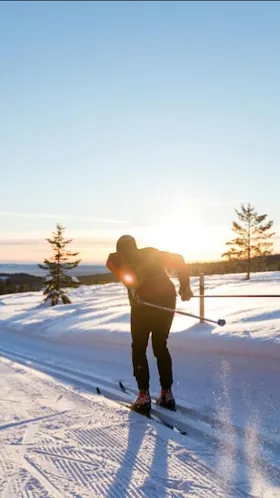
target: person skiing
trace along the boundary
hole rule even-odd
[[[123,235],[118,240],[116,246],[116,252],[109,254],[106,265],[111,272],[126,286],[131,307],[131,316],[132,356],[133,370],[139,389],[139,395],[132,405],[132,409],[144,413],[149,413],[151,406],[151,399],[149,391],[149,368],[146,355],[146,351],[150,334],[152,334],[152,345],[154,354],[156,358],[161,386],[161,393],[157,401],[159,405],[172,410],[176,409],[175,400],[171,389],[173,384],[172,361],[167,345],[167,341],[174,316],[173,312],[147,306],[143,302],[175,309],[176,305],[176,290],[174,285],[167,274],[167,270],[176,270],[180,285],[179,291],[182,301],[189,301],[193,295],[190,286],[190,281],[184,259],[181,255],[162,251],[152,247],[138,249],[135,239],[130,235]]]

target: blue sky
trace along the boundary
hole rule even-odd
[[[0,260],[37,261],[49,254],[44,238],[50,235],[58,221],[63,223],[85,261],[103,262],[118,236],[127,232],[137,235],[140,245],[160,245],[162,249],[178,250],[189,260],[217,258],[224,250],[224,243],[231,235],[230,228],[235,209],[242,202],[252,202],[260,213],[269,213],[280,236],[279,186],[280,182],[279,152],[280,120],[280,4],[275,2],[0,2],[0,151],[1,173],[0,222]]]

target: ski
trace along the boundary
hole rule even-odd
[[[153,405],[151,409],[151,415],[152,413],[153,417],[159,419],[161,423],[182,435],[186,436],[187,435],[187,431],[180,427],[176,424],[176,419],[173,424],[171,421],[167,422],[168,421],[164,420],[165,417],[164,413],[166,410],[166,417],[168,413],[168,418],[171,419],[173,414],[177,411],[169,410],[166,408],[161,407],[157,405],[155,400],[153,399],[152,398],[152,402],[155,407]],[[125,387],[123,383],[119,380],[119,386],[122,391],[126,394],[130,396],[130,395],[135,394],[132,391]],[[161,414],[160,411],[162,408],[163,412]]]
[[[122,381],[119,381],[119,386],[122,391],[126,394],[131,395],[135,393],[130,389],[123,385]],[[152,398],[152,403],[153,403],[157,406],[159,406],[165,410],[168,410],[169,413],[176,412],[177,410],[176,408],[172,410],[164,407],[165,406],[158,405],[155,399]]]
[[[126,408],[132,410],[131,404],[128,403],[124,401],[116,399],[112,400],[114,401]],[[111,399],[111,397],[101,389],[98,387],[96,387],[96,390],[97,394],[107,398],[107,399]],[[140,412],[136,412],[138,413],[149,418],[152,418],[149,413]]]
[[[215,426],[214,420],[204,420],[199,413],[194,412],[192,409],[177,405],[177,410],[172,411],[157,404],[156,399],[152,396],[152,413],[163,418],[175,427],[182,434],[197,438],[202,437],[205,439],[220,441],[223,434],[218,426]],[[129,396],[135,395],[135,390],[125,386],[120,380],[118,383],[120,389],[124,395]]]
[[[183,416],[189,416],[196,419],[199,415],[194,408],[185,407],[177,404],[175,410],[171,410],[162,406],[158,405],[155,398],[152,397],[152,403],[157,406],[160,406],[163,410],[167,410],[171,414],[175,412]],[[124,385],[122,381],[119,381],[119,386],[123,393],[127,394],[128,395],[136,394],[135,390]],[[209,423],[214,421],[211,418],[210,422],[201,418],[202,422]]]
[[[172,430],[181,434],[182,435],[187,435],[186,431],[179,429],[174,425],[166,421],[157,414],[153,413],[153,409],[151,412],[147,413],[141,412],[134,410],[133,409],[131,404],[122,400],[114,399],[115,403],[116,402],[127,409],[133,411],[138,414],[156,422]],[[96,393],[103,396],[108,399],[111,399],[109,395],[100,388],[96,386]]]

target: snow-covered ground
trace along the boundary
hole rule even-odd
[[[1,410],[0,445],[0,493],[2,498],[25,497],[105,497],[116,498],[125,496],[130,497],[179,497],[216,498],[245,496],[241,493],[220,482],[218,475],[203,463],[197,454],[196,447],[190,443],[190,449],[183,446],[178,437],[169,438],[169,432],[161,426],[123,408],[116,403],[103,398],[85,393],[78,393],[50,377],[36,373],[2,358],[0,362]]]
[[[1,420],[0,435],[2,468],[13,461],[10,473],[6,472],[2,487],[5,497],[30,495],[11,490],[21,479],[31,489],[36,480],[47,491],[33,492],[34,496],[119,496],[137,496],[135,489],[139,487],[139,496],[243,496],[272,498],[280,497],[280,298],[209,298],[206,302],[206,316],[212,319],[225,318],[228,324],[222,328],[206,324],[199,324],[196,320],[179,315],[175,317],[169,341],[174,367],[174,392],[179,403],[191,409],[196,418],[214,426],[218,418],[230,446],[176,435],[166,428],[150,423],[108,401],[83,393],[83,400],[76,390],[69,391],[69,382],[56,381],[36,371],[36,362],[65,370],[74,371],[114,383],[121,379],[135,388],[130,358],[129,309],[125,290],[118,283],[101,286],[83,287],[70,292],[74,304],[47,308],[41,304],[42,297],[38,292],[0,297],[0,311],[1,399]],[[251,282],[244,281],[244,276],[232,275],[206,277],[206,293],[218,295],[229,294],[280,294],[280,272],[253,275]],[[104,448],[106,436],[119,431],[121,435],[114,449],[109,445],[110,464],[108,469],[99,463],[104,456],[97,451],[104,431]],[[90,489],[87,480],[91,467],[73,469],[68,461],[77,460],[88,461],[84,452],[91,455],[96,482],[106,482],[103,488]],[[60,410],[70,410],[69,415],[55,418],[54,427],[49,420],[40,422],[38,432],[36,423],[15,425],[16,420],[34,419],[43,416],[44,409],[57,411],[57,405]],[[68,438],[68,422],[79,430],[89,429],[90,448]],[[149,349],[152,393],[157,393],[159,388],[155,361]],[[194,298],[190,303],[177,302],[178,308],[198,314],[198,300]],[[48,457],[48,471],[44,470],[45,461],[40,453],[46,437],[46,453],[58,453],[61,457]],[[34,444],[37,461],[35,468],[44,475],[41,481],[37,472],[31,472]],[[29,360],[32,370],[6,359]],[[58,390],[66,391],[62,398],[66,408],[56,404]],[[224,491],[217,476],[223,478],[232,487]],[[193,291],[198,294],[198,279],[192,278]],[[98,464],[106,474],[98,474]],[[67,477],[61,477],[72,475],[67,490]],[[59,480],[62,488],[57,488],[55,479]],[[215,477],[210,473],[209,466],[216,472]],[[15,460],[14,451],[21,456]],[[17,436],[19,426],[23,432]],[[195,472],[188,478],[187,472]],[[8,481],[8,476],[17,476]],[[63,464],[67,460],[67,471]]]

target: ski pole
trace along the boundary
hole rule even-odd
[[[203,319],[203,321],[216,324],[220,326],[224,326],[227,322],[223,319],[219,319],[218,321],[207,319],[198,315],[196,315],[182,311],[162,306],[153,304],[151,303],[141,301],[140,303],[146,306],[147,306],[167,311],[172,312],[186,316],[193,317],[191,318]]]
[[[262,295],[260,294],[250,294],[246,295],[242,294],[238,295],[233,294],[231,294],[226,295],[195,295],[191,297],[198,298],[243,298],[280,298],[280,295],[274,294],[269,295],[269,294]]]

